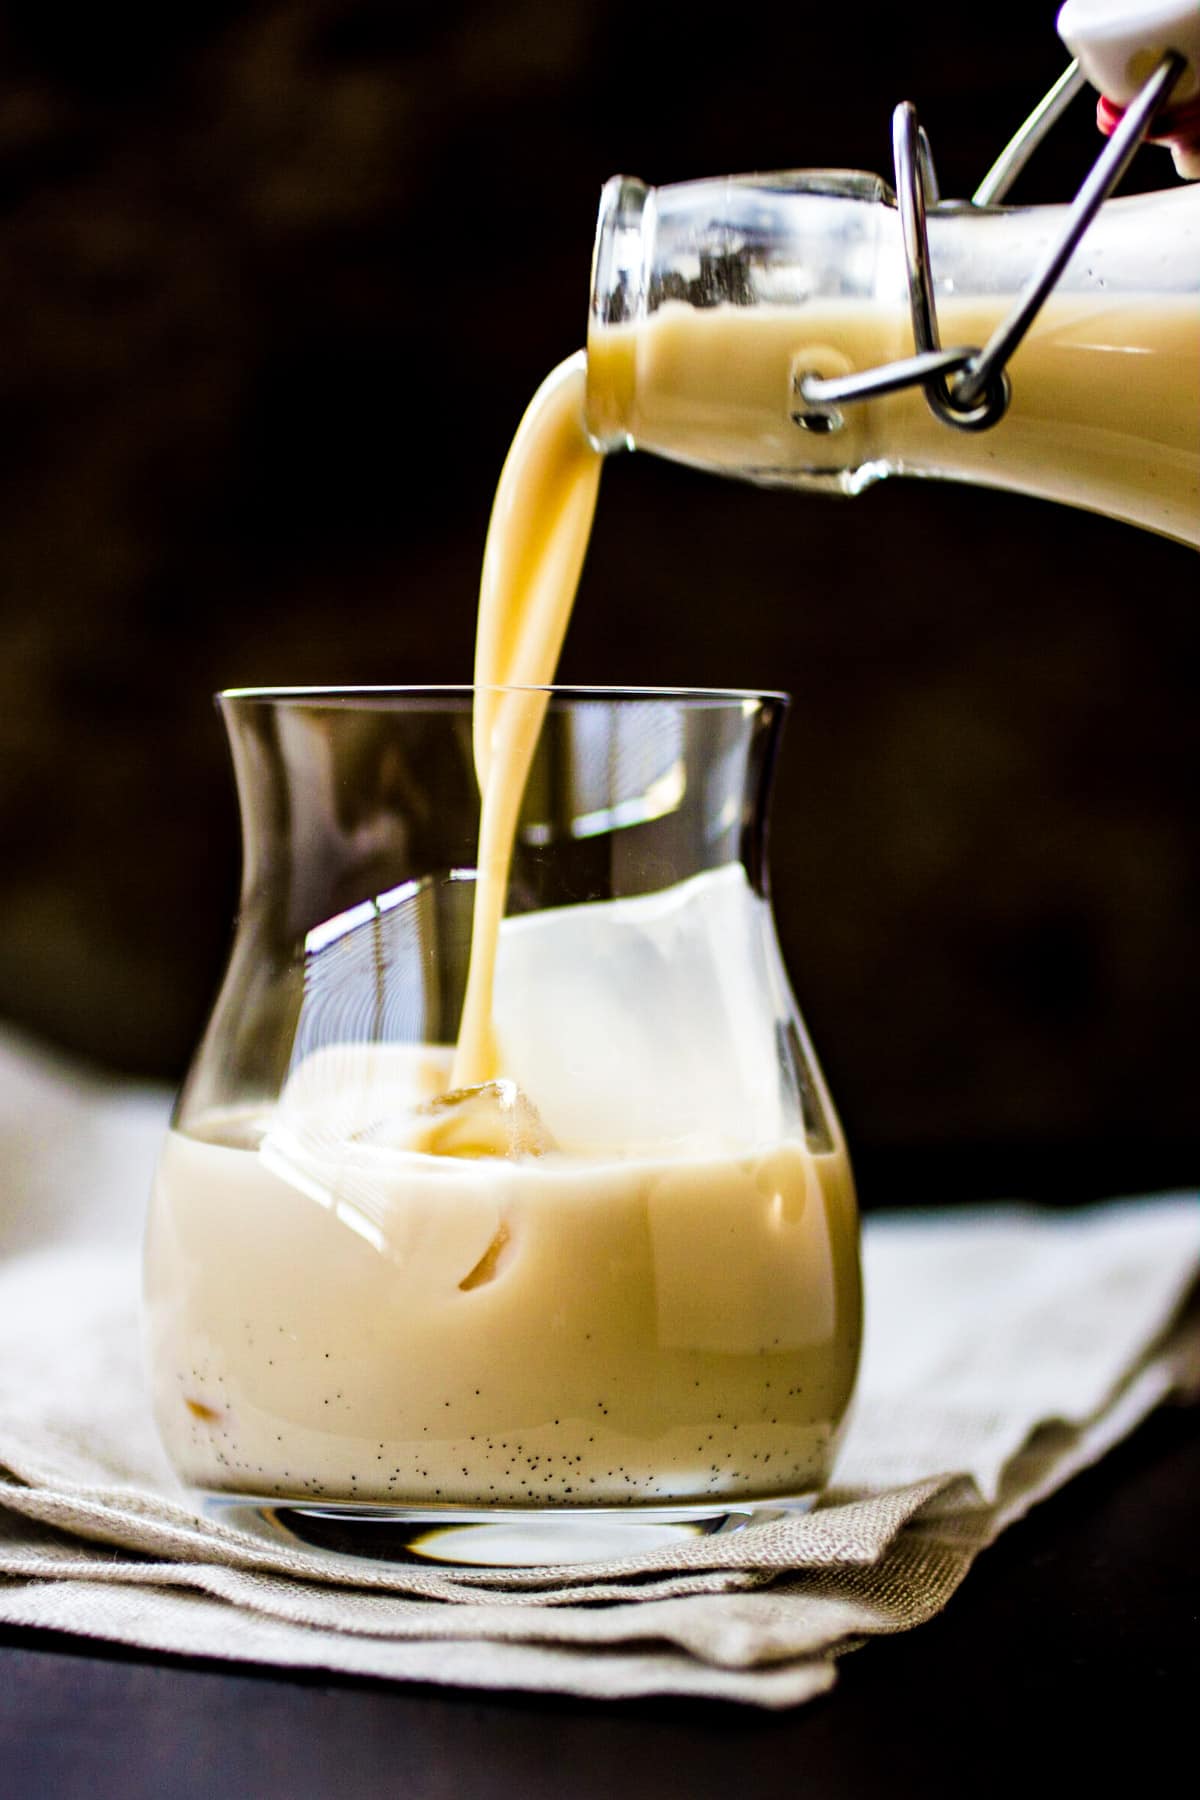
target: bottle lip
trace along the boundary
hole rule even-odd
[[[456,684],[245,687],[220,690],[214,698],[218,704],[230,703],[363,705],[372,704],[469,703],[477,692],[545,694],[552,700],[615,703],[634,703],[658,700],[683,705],[708,706],[773,704],[787,706],[792,696],[781,690],[691,687],[560,684],[529,685],[460,683]]]

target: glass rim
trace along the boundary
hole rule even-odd
[[[231,687],[217,691],[216,702],[299,703],[374,701],[471,700],[476,692],[546,694],[552,699],[597,700],[620,703],[654,699],[686,704],[744,705],[748,703],[790,704],[791,696],[783,690],[695,687],[558,684],[515,684],[432,683],[426,684]]]

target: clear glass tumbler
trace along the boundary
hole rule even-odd
[[[148,1224],[145,1283],[148,1355],[158,1427],[180,1477],[222,1518],[346,1554],[502,1564],[579,1562],[747,1524],[809,1506],[824,1482],[854,1382],[861,1330],[856,1202],[840,1129],[786,980],[766,891],[766,808],[786,702],[780,694],[552,689],[523,801],[495,972],[493,1015],[502,1079],[484,1094],[489,1130],[475,1130],[478,1091],[446,1099],[471,942],[479,800],[472,757],[472,689],[231,691],[219,699],[233,751],[244,830],[244,887],[229,968],[162,1150]]]

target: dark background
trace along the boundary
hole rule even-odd
[[[890,106],[914,98],[932,136],[945,191],[966,193],[1065,60],[1047,3],[910,14],[892,5],[782,9],[573,0],[408,5],[369,0],[181,1],[153,12],[25,0],[0,12],[0,1016],[121,1071],[178,1078],[218,982],[234,904],[238,856],[232,783],[210,693],[224,685],[469,679],[475,585],[492,488],[512,430],[537,381],[584,337],[589,259],[599,184],[617,170],[658,182],[736,170],[816,165],[888,169]],[[1200,1166],[1196,1104],[1200,831],[1195,823],[1197,562],[1193,553],[1120,524],[1013,496],[892,482],[853,502],[758,492],[628,457],[606,470],[594,544],[561,672],[568,681],[785,686],[796,696],[777,797],[773,857],[781,932],[796,986],[873,1200],[1015,1190],[1053,1197],[1190,1179]],[[1082,100],[1025,177],[1017,198],[1066,198],[1098,146]],[[1171,181],[1164,153],[1144,151],[1132,185]]]

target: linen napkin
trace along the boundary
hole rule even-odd
[[[1111,1447],[1168,1395],[1200,1392],[1200,1317],[1183,1310],[1200,1258],[1200,1202],[1194,1194],[1148,1199],[1062,1216],[1016,1207],[869,1217],[863,1238],[868,1327],[859,1395],[830,1490],[818,1510],[802,1518],[578,1568],[500,1571],[409,1566],[365,1567],[217,1525],[197,1514],[167,1468],[148,1417],[138,1339],[139,1231],[150,1174],[168,1112],[163,1093],[102,1083],[8,1038],[0,1047],[0,1622],[62,1630],[162,1651],[476,1687],[551,1691],[605,1698],[677,1693],[788,1707],[830,1687],[840,1650],[924,1622],[945,1604],[978,1553],[1013,1520]]]

